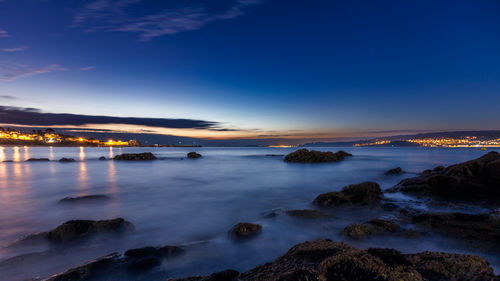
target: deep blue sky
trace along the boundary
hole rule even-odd
[[[225,137],[288,136],[300,138],[328,138],[387,134],[412,131],[500,129],[500,1],[401,1],[334,1],[226,0],[222,1],[88,0],[0,0],[0,105],[39,108],[42,112],[127,117],[177,118],[203,120],[218,123],[210,130],[203,128],[180,130],[145,128],[160,133],[200,137]],[[138,131],[138,126],[87,125],[87,127]]]

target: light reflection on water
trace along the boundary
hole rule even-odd
[[[461,162],[481,156],[484,152],[473,149],[377,148],[341,148],[353,154],[353,158],[340,163],[315,165],[292,164],[283,162],[281,157],[266,157],[265,154],[285,154],[295,149],[277,148],[146,148],[30,147],[22,149],[18,147],[0,147],[0,159],[16,161],[0,163],[0,246],[8,244],[24,235],[49,230],[65,221],[73,219],[103,219],[122,217],[134,223],[136,231],[131,235],[91,240],[69,249],[71,255],[56,251],[21,268],[0,266],[0,276],[15,276],[15,280],[54,273],[106,254],[143,246],[173,244],[192,244],[199,240],[209,242],[190,247],[186,255],[165,265],[166,273],[157,280],[164,280],[171,276],[205,274],[229,268],[244,270],[272,260],[281,255],[292,245],[319,237],[344,240],[338,233],[347,224],[385,215],[372,210],[355,210],[345,213],[333,213],[335,219],[331,221],[298,221],[282,214],[273,219],[265,219],[261,214],[277,209],[311,208],[310,202],[319,193],[336,190],[348,184],[371,180],[379,182],[383,188],[391,187],[403,178],[411,175],[388,177],[383,175],[384,171],[399,166],[408,171],[416,173],[428,168]],[[360,247],[395,247],[407,252],[438,250],[451,252],[466,251],[448,240],[424,239],[410,240],[376,238],[371,240],[350,243]],[[264,226],[263,234],[248,243],[236,244],[227,239],[227,230],[238,221],[258,222]],[[123,152],[142,152],[149,151],[166,160],[139,162],[99,161],[100,156],[112,157]],[[62,197],[105,193],[111,197],[109,201],[72,204],[58,204]],[[0,248],[0,260],[24,253],[44,251],[39,248],[29,246],[21,248]],[[29,158],[46,158],[57,160],[63,157],[77,159],[75,163],[43,162],[23,162]],[[203,154],[203,158],[196,160],[180,159],[193,150]],[[500,269],[500,259],[486,255],[496,268]],[[465,207],[465,211],[486,211],[480,208],[473,209]],[[417,207],[439,208],[421,205]]]

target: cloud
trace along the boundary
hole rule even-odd
[[[140,39],[146,41],[155,37],[198,29],[207,24],[214,21],[235,18],[244,14],[247,7],[260,3],[262,0],[243,0],[209,1],[198,0],[192,1],[161,1],[139,0],[96,0],[86,5],[74,18],[74,26],[80,26],[87,25],[86,31],[99,31],[129,32],[138,33]]]
[[[48,73],[58,71],[66,71],[66,69],[56,64],[49,65],[41,67],[32,67],[24,65],[18,64],[6,64],[4,65],[0,65],[0,81],[10,81],[25,77],[33,76],[34,75]]]
[[[13,96],[7,95],[2,95],[1,94],[0,99],[11,100],[17,100],[18,98]]]
[[[23,51],[29,48],[25,46],[21,46],[23,47],[8,48],[0,49],[1,52],[16,52]]]
[[[85,115],[65,113],[48,113],[42,112],[38,109],[34,108],[24,108],[5,106],[0,106],[0,119],[3,124],[12,124],[28,126],[79,126],[91,124],[95,125],[100,124],[114,124],[135,125],[155,127],[165,128],[186,129],[204,129],[216,127],[219,123],[210,121],[186,119],[152,118],[122,117]]]
[[[0,38],[5,38],[9,37],[9,36],[7,32],[7,31],[0,29]]]
[[[80,70],[83,71],[89,71],[95,68],[93,67],[95,66],[89,66],[85,67],[81,67]]]

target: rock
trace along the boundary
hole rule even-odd
[[[316,197],[313,202],[316,205],[324,207],[331,207],[343,205],[363,205],[378,204],[382,198],[382,192],[379,185],[374,182],[365,182],[357,184],[349,185],[342,188],[341,192],[332,192],[321,194]]]
[[[106,195],[101,195],[98,194],[94,195],[89,195],[73,197],[66,197],[60,200],[59,202],[63,203],[80,202],[87,201],[106,200],[110,199],[110,197]]]
[[[494,278],[493,270],[486,260],[480,257],[469,255],[426,252],[415,254],[403,254],[393,249],[383,249],[373,248],[366,250],[361,250],[341,242],[334,242],[330,240],[320,239],[310,242],[304,242],[293,247],[284,255],[272,262],[257,267],[239,275],[234,274],[231,278],[222,280],[246,281],[255,280],[282,281],[317,281],[336,280],[357,281],[366,280],[389,281],[431,281],[460,280],[490,280]],[[202,279],[210,277],[198,277],[176,279],[176,281],[213,280],[219,279]]]
[[[126,251],[124,255],[126,257],[127,269],[134,271],[142,271],[147,270],[160,264],[162,259],[180,255],[185,252],[182,248],[175,246],[165,246],[161,247],[148,247],[133,249]]]
[[[202,157],[202,155],[198,153],[194,152],[189,152],[187,155],[188,158],[192,159],[196,159]]]
[[[265,154],[265,156],[272,157],[282,157],[285,155],[283,154]]]
[[[73,220],[66,222],[47,233],[46,238],[53,242],[64,242],[71,241],[77,239],[86,237],[93,234],[107,232],[112,232],[121,233],[133,230],[133,226],[130,222],[126,221],[122,218],[115,218],[117,219],[103,220],[98,221],[88,220]]]
[[[477,159],[447,167],[438,167],[432,170],[425,171],[419,176],[403,180],[388,191],[393,192],[401,191],[402,192],[433,196],[449,199],[472,200],[477,200],[500,201],[500,154],[493,151]]]
[[[91,280],[91,279],[101,275],[118,262],[119,258],[119,253],[113,253],[108,255],[89,262],[83,265],[76,267],[70,269],[64,272],[56,274],[44,280],[46,281],[76,281]]]
[[[29,158],[29,159],[25,161],[30,162],[45,161],[51,161],[47,158]]]
[[[98,161],[99,160],[103,161],[104,160],[108,160],[103,156],[99,157]]]
[[[284,161],[289,162],[311,163],[334,162],[338,162],[344,160],[344,158],[348,156],[352,156],[352,154],[347,153],[343,151],[339,151],[335,153],[328,151],[329,152],[324,152],[313,150],[309,151],[308,149],[300,149],[296,151],[289,154],[285,156]]]
[[[149,152],[144,152],[146,153],[137,153],[135,154],[129,153],[118,155],[113,158],[115,160],[135,161],[142,160],[153,160],[157,159],[153,154]]]
[[[59,162],[75,162],[75,159],[71,158],[64,158],[64,157],[60,159]]]
[[[249,238],[253,237],[260,233],[262,229],[262,226],[258,224],[248,223],[244,222],[240,222],[231,228],[229,232],[230,236],[234,238],[240,239]]]
[[[355,223],[350,225],[343,229],[341,233],[346,236],[353,239],[363,239],[369,236],[374,235],[388,234],[400,232],[400,226],[392,221],[380,219],[374,219],[367,222],[360,224]]]
[[[423,227],[434,230],[440,233],[449,235],[466,240],[473,240],[492,243],[498,246],[500,241],[500,220],[495,216],[487,214],[476,214],[454,213],[425,213],[412,216],[412,222]]]
[[[381,206],[383,210],[388,211],[392,211],[400,208],[401,207],[396,204],[392,203],[383,203],[385,204],[381,204],[383,205]]]
[[[327,218],[331,217],[330,215],[324,212],[317,210],[309,210],[306,209],[302,210],[289,210],[285,212],[288,215],[294,217],[309,219]]]
[[[395,175],[402,174],[405,172],[401,169],[403,168],[398,167],[397,168],[391,169],[385,172],[384,174],[387,175]]]
[[[212,274],[208,276],[198,276],[183,278],[170,279],[167,281],[230,281],[235,280],[236,276],[237,278],[240,272],[233,270],[228,269],[230,270],[226,270]]]

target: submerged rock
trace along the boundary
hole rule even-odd
[[[194,152],[189,152],[187,155],[188,158],[192,159],[196,159],[202,157],[202,155],[198,153]]]
[[[291,210],[285,211],[286,214],[293,217],[303,218],[308,219],[312,219],[327,218],[331,217],[330,215],[324,212],[317,210],[311,210],[306,209],[302,210]]]
[[[133,224],[121,218],[117,218],[115,219],[94,221],[92,220],[72,220],[65,223],[48,232],[46,236],[47,239],[54,242],[65,242],[74,240],[80,238],[86,237],[93,234],[99,233],[110,232],[121,233],[133,230],[134,229]]]
[[[144,152],[146,153],[138,153],[132,154],[134,153],[129,153],[118,155],[113,158],[115,160],[133,161],[144,160],[153,160],[157,159],[155,155],[149,152]]]
[[[364,182],[362,183],[349,185],[342,188],[341,192],[330,192],[318,195],[313,202],[316,205],[326,207],[331,207],[345,205],[363,205],[378,204],[382,198],[382,192],[379,185],[374,182]]]
[[[403,180],[394,187],[387,191],[394,192],[399,191],[408,193],[412,193],[435,196],[450,199],[476,200],[480,199],[496,201],[500,201],[500,154],[493,151],[477,159],[454,165],[445,168],[441,166],[431,170],[426,170],[419,176]]]
[[[374,219],[367,222],[361,224],[355,223],[348,226],[342,230],[342,234],[350,238],[355,239],[362,239],[372,235],[376,235],[391,234],[397,233],[401,231],[399,225],[392,221],[380,219]]]
[[[29,159],[25,161],[30,162],[45,161],[51,161],[47,158],[29,158]]]
[[[387,175],[395,175],[402,174],[405,172],[401,169],[403,168],[398,167],[397,168],[391,169],[385,172],[384,174]]]
[[[59,202],[63,203],[80,202],[87,201],[106,200],[111,198],[107,195],[97,194],[95,195],[89,195],[73,197],[66,197],[60,200]]]
[[[179,255],[185,252],[182,248],[175,246],[169,246],[157,247],[147,247],[129,250],[124,253],[126,260],[128,270],[139,271],[143,271],[151,268],[156,266],[160,264],[162,259]]]
[[[64,158],[64,157],[60,159],[59,162],[75,162],[75,159],[71,158]]]
[[[100,276],[111,267],[115,265],[119,260],[119,253],[113,253],[108,255],[91,261],[80,266],[69,269],[61,273],[55,274],[44,280],[47,281],[77,281],[90,280],[96,276]]]
[[[284,255],[273,262],[262,265],[241,274],[225,279],[202,279],[210,277],[190,277],[171,280],[179,281],[222,280],[248,281],[253,280],[288,281],[317,281],[334,280],[359,281],[364,280],[391,281],[415,281],[476,280],[490,280],[494,278],[493,270],[487,261],[480,257],[471,255],[427,252],[415,254],[403,254],[393,249],[382,249],[374,248],[366,250],[361,250],[341,242],[334,242],[330,240],[320,239],[315,241],[302,243],[293,247]]]
[[[234,238],[241,239],[250,238],[255,236],[261,232],[262,228],[262,226],[258,224],[249,223],[245,222],[240,222],[231,228],[229,232],[230,236]]]
[[[102,156],[97,159],[103,161],[104,160],[108,160],[103,156]]]
[[[336,162],[344,160],[344,158],[348,156],[352,156],[353,155],[343,151],[339,151],[335,153],[328,151],[329,152],[324,152],[313,150],[309,151],[308,149],[300,149],[296,151],[289,154],[285,156],[284,161],[289,162],[312,163],[332,162]]]

